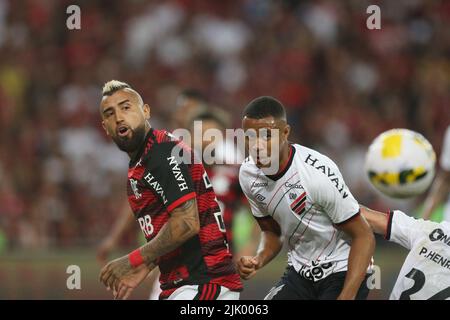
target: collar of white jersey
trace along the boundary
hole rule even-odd
[[[290,142],[289,147],[290,148],[289,153],[288,160],[284,165],[276,174],[272,175],[266,175],[268,178],[274,181],[276,181],[278,180],[285,175],[285,174],[289,169],[291,166],[295,155],[296,149]]]

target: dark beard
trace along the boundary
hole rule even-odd
[[[145,137],[145,125],[142,125],[134,129],[129,128],[132,132],[131,138],[123,137],[123,138],[118,136],[114,137],[113,140],[116,144],[120,150],[125,151],[123,152],[131,153],[137,150],[143,144]]]

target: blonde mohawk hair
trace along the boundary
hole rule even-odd
[[[124,88],[132,89],[130,85],[124,82],[123,82],[116,80],[111,80],[104,84],[103,88],[102,89],[102,95],[105,96],[109,96],[113,94],[115,92],[119,90],[126,89]]]

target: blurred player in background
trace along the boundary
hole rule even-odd
[[[450,299],[450,223],[446,222],[439,223],[413,218],[398,210],[392,211],[388,214],[386,214],[363,207],[361,207],[361,212],[369,223],[375,233],[384,235],[385,239],[398,244],[410,251],[401,269],[397,280],[391,294],[390,299],[399,300],[441,300]]]
[[[216,194],[220,206],[226,229],[227,237],[230,247],[235,257],[248,254],[254,251],[257,244],[255,240],[258,234],[255,224],[249,218],[248,205],[240,186],[239,181],[239,166],[236,164],[242,164],[243,158],[233,141],[222,141],[221,146],[215,141],[208,141],[202,138],[201,150],[195,150],[201,155],[207,147],[211,148],[214,144],[214,157],[220,164],[215,163],[211,164],[204,163],[204,166]],[[192,119],[190,128],[191,136],[195,135],[194,126],[201,123],[201,136],[204,137],[204,133],[210,130],[219,130],[225,137],[225,129],[231,125],[223,118],[212,111],[207,111],[195,115]],[[195,148],[195,144],[191,147]]]
[[[130,157],[127,190],[131,207],[148,242],[128,255],[111,261],[101,270],[100,280],[106,287],[112,289],[115,298],[127,298],[136,286],[142,282],[153,268],[159,266],[161,273],[160,279],[162,292],[160,299],[197,299],[204,300],[227,299],[238,299],[242,286],[234,267],[220,220],[220,211],[213,188],[208,182],[208,178],[202,164],[195,163],[193,152],[184,144],[165,131],[152,129],[149,123],[150,107],[142,101],[142,97],[126,83],[113,80],[105,84],[101,104],[102,124],[105,130],[121,150],[127,152]],[[173,150],[188,152],[190,161],[187,165]]]
[[[195,89],[190,88],[182,91],[178,96],[176,100],[176,105],[175,112],[171,120],[171,125],[173,129],[184,128],[189,128],[191,119],[197,114],[208,110],[208,102],[205,96],[199,91]]]
[[[443,214],[443,220],[450,222],[450,196],[449,198],[450,190],[450,126],[448,126],[444,137],[441,155],[440,160],[440,165],[441,169],[436,178],[432,186],[430,193],[425,201],[423,213],[423,219],[428,220],[432,215],[435,211],[438,206],[443,203],[447,199],[446,205],[444,203]]]
[[[249,103],[243,111],[243,127],[247,134],[250,156],[241,166],[239,177],[242,189],[251,206],[252,212],[262,231],[260,246],[255,256],[242,256],[238,262],[238,269],[243,279],[250,279],[260,269],[269,263],[280,251],[284,241],[289,248],[287,269],[281,280],[267,295],[266,299],[286,300],[345,299],[366,299],[369,292],[366,282],[375,245],[375,240],[369,225],[360,214],[359,206],[346,185],[338,168],[331,159],[313,150],[288,141],[290,127],[287,123],[285,108],[279,101],[271,97],[260,97]],[[278,173],[270,175],[266,174],[267,158],[272,156],[273,144],[279,147]]]
[[[190,88],[182,91],[177,98],[175,112],[171,122],[172,122],[172,129],[185,128],[189,128],[194,117],[204,112],[210,112],[216,114],[219,119],[224,123],[230,123],[231,117],[229,113],[218,107],[212,105],[204,95],[199,91],[195,89]]]

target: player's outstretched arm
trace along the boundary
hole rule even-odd
[[[342,300],[355,299],[361,284],[364,279],[375,248],[375,239],[371,229],[366,220],[360,215],[358,215],[353,218],[337,226],[337,228],[343,231],[352,238],[351,247],[348,262],[348,269],[343,288],[337,300]]]
[[[244,256],[239,259],[237,263],[237,269],[242,279],[247,280],[251,278],[256,274],[257,270],[261,268],[271,261],[281,250],[283,243],[280,226],[278,224],[272,217],[265,217],[263,218],[258,218],[257,221],[261,229],[261,237],[258,250],[256,256]]]
[[[373,231],[374,232],[381,235],[385,235],[387,228],[388,225],[389,215],[378,211],[373,210],[361,205],[360,207],[361,209],[361,213],[369,224]]]

